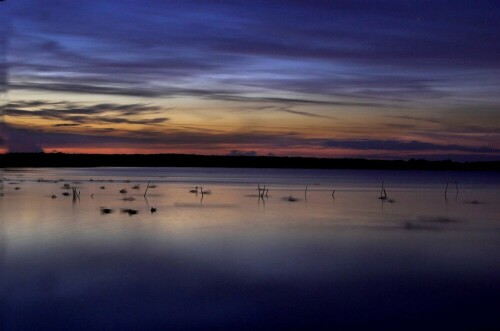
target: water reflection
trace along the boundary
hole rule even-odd
[[[223,178],[228,170],[211,169],[207,177],[193,170],[156,169],[145,178],[144,171],[120,170],[116,176],[111,170],[43,170],[12,171],[4,175],[17,181],[4,189],[5,195],[0,198],[0,254],[1,322],[4,330],[53,329],[179,329],[385,329],[493,329],[500,325],[497,299],[500,293],[500,239],[498,179],[494,174],[485,179],[477,174],[461,179],[460,199],[443,202],[443,185],[435,183],[434,174],[417,178],[390,172],[383,177],[402,181],[384,180],[388,195],[396,201],[392,203],[378,199],[381,181],[367,179],[368,185],[362,185],[358,177],[369,178],[366,173],[348,172],[324,176],[325,172],[302,173],[312,184],[307,189],[289,172],[236,171],[218,183],[213,178]],[[60,189],[66,182],[80,191],[80,199],[75,202]],[[210,187],[212,195],[190,193],[196,185]],[[133,186],[144,188],[149,180],[158,186],[149,189],[147,197]],[[255,183],[265,183],[268,191],[262,196]],[[133,200],[123,201],[119,191],[124,188]],[[120,213],[125,209],[137,210],[136,214]],[[196,180],[180,180],[190,173]],[[246,184],[248,176],[256,180]],[[288,201],[290,195],[298,201]]]

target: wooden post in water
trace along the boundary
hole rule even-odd
[[[73,198],[73,202],[74,202],[78,199],[80,198],[80,192],[79,190],[78,192],[76,187],[72,187]]]

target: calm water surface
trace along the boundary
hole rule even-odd
[[[3,169],[3,193],[0,197],[0,329],[5,330],[176,330],[339,329],[419,330],[423,329],[500,330],[500,173],[391,171],[161,168],[94,168],[90,169]],[[81,197],[73,202],[71,190],[63,189],[65,183],[77,188]],[[257,183],[269,189],[268,196],[258,198]],[[204,195],[189,193],[196,185],[212,193]],[[389,200],[378,200],[383,180]],[[148,190],[147,199],[143,197],[148,181],[157,186]],[[135,216],[124,213],[123,209],[137,209]],[[112,209],[111,214],[102,213],[102,208]]]

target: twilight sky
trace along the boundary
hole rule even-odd
[[[0,64],[0,78],[7,81],[6,101],[3,108],[4,151],[34,151],[154,153],[163,152],[212,154],[293,155],[326,157],[417,158],[467,160],[500,160],[500,1],[412,1],[391,0],[285,1],[110,0],[102,1],[7,0],[0,3]]]

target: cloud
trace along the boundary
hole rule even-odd
[[[261,111],[270,112],[279,112],[308,117],[316,118],[335,119],[331,116],[322,115],[310,112],[294,110],[291,107],[297,104],[292,104],[287,107],[283,106],[276,106],[272,105],[260,106],[255,106],[239,107],[232,110],[243,112],[257,112]],[[286,103],[285,101],[281,103]]]
[[[79,126],[82,124],[74,123],[63,123],[59,124],[55,124],[52,126],[57,127],[72,127]]]
[[[313,113],[301,111],[293,110],[289,108],[283,107],[282,106],[279,110],[283,112],[289,113],[291,114],[309,117],[324,118],[330,118],[332,117],[320,115]]]
[[[65,102],[24,101],[9,103],[3,107],[4,114],[13,117],[27,117],[51,120],[65,121],[70,123],[65,123],[55,124],[56,127],[69,126],[76,126],[82,124],[104,124],[102,123],[125,124],[153,125],[164,123],[170,119],[166,117],[145,118],[139,119],[133,119],[133,116],[149,114],[162,112],[160,107],[137,103],[133,104],[121,104],[105,103],[90,105]]]
[[[333,148],[345,148],[363,150],[378,150],[401,151],[457,151],[473,153],[489,153],[496,154],[500,153],[500,149],[489,147],[475,147],[452,144],[438,144],[416,141],[381,140],[373,139],[361,139],[357,140],[327,140],[322,143],[322,146]]]
[[[405,3],[395,0],[385,1],[376,5],[369,1],[319,3],[267,1],[202,4],[198,1],[140,2],[107,1],[106,5],[89,2],[77,6],[59,2],[26,1],[10,3],[14,26],[9,64],[14,88],[41,89],[39,81],[50,77],[46,73],[63,73],[58,81],[45,85],[45,90],[152,97],[180,93],[202,97],[196,90],[165,91],[165,87],[219,86],[223,88],[235,86],[246,91],[267,88],[280,91],[312,93],[326,96],[343,95],[377,99],[412,100],[423,96],[440,98],[461,93],[448,87],[460,84],[456,77],[465,77],[473,84],[497,77],[500,68],[497,15],[498,4],[489,0],[473,4],[464,0],[455,1],[452,11],[444,2],[430,3]],[[227,94],[211,91],[207,97],[223,97]],[[82,84],[85,79],[102,84]],[[164,82],[161,90],[153,83]],[[82,83],[70,85],[73,79]]]
[[[421,117],[406,115],[393,115],[389,116],[385,116],[385,117],[397,119],[407,120],[415,122],[423,122],[435,124],[442,124],[442,120],[437,119],[433,118]]]
[[[146,99],[182,97],[186,102],[220,101],[228,103],[238,121],[237,111],[268,111],[320,120],[341,108],[345,124],[354,118],[379,118],[391,113],[395,123],[382,123],[386,128],[417,131],[412,133],[416,140],[428,141],[445,131],[456,133],[459,138],[496,153],[496,126],[500,102],[500,26],[498,22],[498,1],[486,0],[472,3],[466,0],[456,0],[452,7],[445,1],[408,2],[396,0],[376,2],[365,0],[315,2],[267,0],[220,2],[207,2],[195,0],[77,2],[24,0],[5,2],[13,20],[6,65],[0,68],[0,79],[9,73],[9,90],[26,96],[26,91],[52,92],[69,100],[95,96],[128,96]],[[427,148],[444,153],[446,148],[456,148],[465,153],[480,153],[481,148],[469,148],[447,136],[440,145],[401,141],[396,137],[363,141],[330,139],[306,140],[296,135],[228,134],[201,129],[194,134],[179,130],[171,133],[135,134],[130,141],[163,144],[195,145],[197,139],[207,144],[239,143],[246,145],[230,147],[239,150],[259,150],[250,146],[255,143],[272,146],[314,146],[318,148],[351,148],[365,152],[367,147],[422,151]],[[54,120],[54,130],[98,123],[104,125],[123,124],[157,126],[167,122],[166,110],[146,103],[129,105],[60,103],[41,104],[26,99],[25,104],[11,103],[8,110],[9,116]],[[129,142],[126,137],[106,137],[114,143]],[[482,104],[489,104],[478,119],[474,118]],[[44,132],[40,138],[49,137],[51,132]],[[118,135],[111,127],[108,134]],[[7,87],[0,83],[0,92]],[[89,138],[88,143],[101,140]]]
[[[139,87],[111,87],[95,85],[81,84],[51,83],[31,83],[15,84],[10,84],[10,89],[25,90],[33,90],[77,93],[107,95],[118,95],[157,98],[185,96],[197,97],[202,99],[242,103],[270,103],[275,104],[298,105],[340,106],[343,107],[367,107],[371,108],[380,107],[388,108],[393,106],[387,103],[373,102],[338,101],[288,97],[246,96],[244,92],[226,90],[208,89],[172,88],[165,87],[150,88],[146,89]],[[288,112],[298,114],[299,112],[290,111]],[[305,116],[316,116],[309,114]]]
[[[206,96],[208,99],[229,101],[238,102],[268,103],[295,105],[317,105],[334,106],[357,107],[390,107],[390,105],[381,103],[356,102],[338,101],[323,100],[313,99],[295,98],[271,97],[252,97],[241,95],[219,94],[215,93],[215,94]]]
[[[6,125],[7,147],[10,151],[19,150],[27,151],[42,148],[97,148],[126,146],[140,150],[147,150],[159,152],[182,149],[187,152],[200,151],[211,151],[215,154],[223,153],[229,149],[228,153],[234,155],[250,155],[261,151],[265,154],[270,151],[280,154],[284,151],[302,150],[311,153],[323,151],[322,155],[338,150],[343,151],[345,156],[354,157],[361,155],[388,158],[399,158],[409,155],[416,157],[420,155],[444,155],[455,155],[463,159],[476,155],[475,159],[498,159],[500,155],[500,149],[486,146],[470,146],[455,144],[439,144],[416,141],[382,140],[376,139],[331,139],[307,138],[295,133],[284,134],[265,132],[194,132],[168,128],[160,130],[136,131],[117,130],[112,128],[96,129],[91,128],[81,132],[52,132],[48,130],[17,127]],[[230,148],[237,145],[239,149]]]
[[[54,132],[50,130],[41,128],[28,128],[6,124],[5,129],[7,140],[7,148],[11,151],[18,149],[24,144],[29,149],[35,144],[42,147],[55,147],[59,148],[66,147],[73,148],[84,147],[125,146],[148,149],[182,148],[203,150],[217,150],[222,146],[234,145],[243,146],[253,146],[257,145],[268,146],[292,146],[300,143],[300,138],[292,134],[286,135],[267,133],[217,133],[189,132],[172,129],[163,129],[159,131],[152,130],[144,131],[129,131],[110,128],[99,129],[89,128],[84,131],[72,132]],[[20,142],[11,148],[10,142]]]
[[[408,124],[392,123],[383,123],[382,125],[389,128],[392,128],[404,130],[415,130],[419,128],[415,125]]]
[[[65,92],[80,93],[104,95],[121,95],[141,97],[157,97],[164,96],[164,93],[151,89],[147,90],[139,88],[115,87],[92,85],[57,83],[27,83],[19,84],[13,83],[8,85],[10,89],[19,90],[33,90],[59,92]]]

